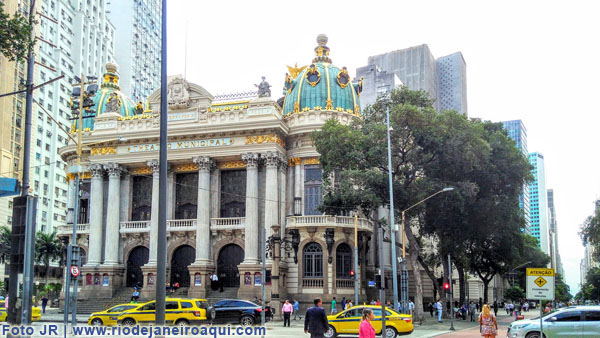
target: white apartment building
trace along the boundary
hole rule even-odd
[[[57,154],[57,149],[68,144],[68,136],[63,130],[70,130],[71,120],[70,98],[75,77],[80,77],[82,72],[89,76],[101,76],[103,64],[113,60],[114,36],[114,28],[105,16],[105,0],[43,0],[39,10],[45,15],[56,20],[58,24],[42,17],[40,21],[40,36],[57,47],[41,42],[36,60],[49,67],[36,66],[36,75],[39,83],[61,75],[65,77],[36,91],[35,99],[39,104],[34,106],[35,130],[32,131],[33,165],[32,183],[33,193],[38,196],[37,223],[37,231],[51,232],[58,226],[66,224],[67,198],[66,165]],[[62,129],[48,117],[47,112],[61,125]]]
[[[160,87],[160,62],[161,40],[161,2],[157,0],[138,0],[134,1],[112,1],[107,4],[107,15],[118,33],[115,37],[115,53],[116,61],[119,66],[120,86],[122,92],[136,102],[140,101],[144,102],[154,91]]]

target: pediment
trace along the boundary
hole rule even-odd
[[[206,111],[213,101],[214,96],[201,86],[196,84],[187,82],[181,75],[168,77],[167,94],[167,102],[169,111],[190,110]],[[148,98],[152,111],[158,113],[160,110],[161,92],[159,88]]]

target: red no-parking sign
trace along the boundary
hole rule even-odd
[[[78,267],[79,266],[71,266],[70,271],[72,276],[74,277],[78,277],[80,275],[80,271]]]

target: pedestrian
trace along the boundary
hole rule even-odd
[[[370,305],[376,305],[376,302],[373,298],[372,301],[371,300]]]
[[[42,298],[42,313],[45,314],[45,310],[48,302],[48,297],[45,295],[43,295]]]
[[[290,303],[288,299],[286,299],[285,302],[282,307],[282,311],[284,318],[284,326],[285,328],[287,322],[287,326],[290,327],[290,320],[292,312],[294,311],[293,308],[292,304]]]
[[[492,338],[496,337],[498,328],[498,324],[497,323],[496,318],[491,312],[489,305],[485,304],[482,309],[482,311],[479,316],[479,320],[481,336],[488,338]]]
[[[349,309],[353,307],[353,304],[351,299],[349,299],[346,304],[346,308]]]
[[[379,299],[377,299],[376,304],[378,306],[382,305],[381,304]]]
[[[219,279],[216,273],[216,271],[214,271],[210,278],[211,280],[211,289],[213,290],[217,290],[218,284]]]
[[[523,306],[524,311],[527,312],[528,312],[529,307],[529,303],[526,301]]]
[[[474,315],[476,308],[476,307],[473,301],[471,301],[469,305],[470,319],[471,322],[474,322]]]
[[[386,303],[386,308],[393,309],[392,305],[390,300],[387,300]]]
[[[306,313],[304,324],[304,333],[311,333],[311,338],[324,338],[324,333],[328,330],[328,325],[327,316],[325,311],[322,307],[322,301],[319,297],[314,300],[314,306],[308,309]]]
[[[505,308],[507,315],[510,315],[510,306],[508,301],[505,305]]]
[[[337,313],[336,304],[336,297],[333,297],[331,304],[331,314],[335,314]]]
[[[411,315],[413,315],[415,307],[415,304],[412,302],[413,301],[409,299],[408,308],[410,316]]]
[[[294,320],[296,320],[298,316],[300,319],[300,320],[302,319],[300,315],[299,314],[299,302],[295,299],[293,299],[293,306]]]
[[[132,296],[130,300],[132,302],[137,303],[137,301],[139,298],[139,291],[134,287],[132,294]]]
[[[498,307],[498,305],[497,301],[494,301],[493,306],[494,314],[497,318]]]
[[[346,306],[346,301],[345,297],[343,297],[341,303],[342,311],[346,309],[345,304]]]
[[[476,303],[476,308],[477,312],[481,312],[480,311],[479,303]]]
[[[429,313],[430,311],[430,315],[433,319],[434,311],[434,307],[432,302],[429,302],[428,307]]]
[[[440,299],[436,302],[435,307],[437,311],[438,318],[438,322],[441,323],[442,321],[442,306],[441,299]]]
[[[359,331],[359,338],[375,338],[375,330],[371,323],[375,316],[371,308],[364,308],[362,314],[362,320],[360,324]]]

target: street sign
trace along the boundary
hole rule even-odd
[[[79,266],[71,266],[70,271],[72,276],[74,277],[78,277],[80,275],[80,271],[78,267]]]
[[[527,282],[527,298],[535,300],[554,300],[555,274],[554,269],[540,268],[527,268],[526,274]]]

